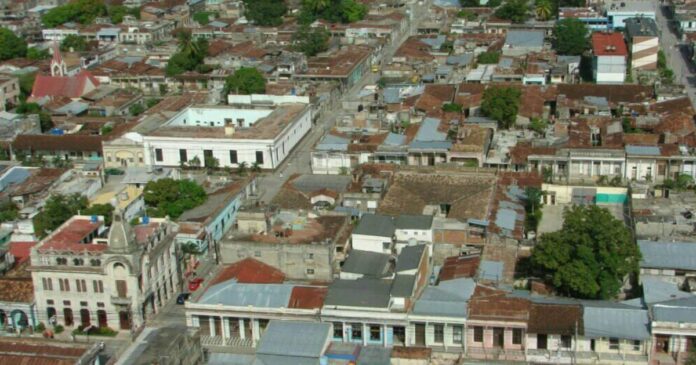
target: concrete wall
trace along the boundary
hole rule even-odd
[[[391,253],[391,245],[392,241],[391,238],[365,235],[359,234],[352,234],[352,249],[368,251],[386,253]],[[387,249],[384,248],[384,243],[390,243]]]

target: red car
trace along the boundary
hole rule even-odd
[[[205,280],[202,278],[195,278],[191,280],[190,279],[188,286],[188,287],[191,292],[196,290],[200,287],[201,283]]]

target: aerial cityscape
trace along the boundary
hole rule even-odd
[[[0,0],[0,365],[442,365],[499,364],[696,365],[696,0]]]

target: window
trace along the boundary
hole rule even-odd
[[[68,300],[64,300],[63,303],[64,306],[70,306],[71,304],[72,303]]]
[[[92,259],[90,262],[90,264],[91,266],[96,267],[101,266],[101,260],[97,259]]]
[[[157,162],[162,162],[163,160],[163,156],[162,149],[157,148],[156,150],[155,148],[155,158]]]
[[[238,162],[238,158],[237,151],[235,150],[231,150],[229,151],[230,159],[230,163],[233,164],[237,164]]]
[[[105,307],[104,303],[102,302],[97,302],[97,307],[101,308]]]
[[[70,291],[69,284],[69,280],[67,279],[59,279],[60,292],[61,291],[69,292]]]
[[[264,156],[262,151],[256,151],[256,163],[260,165],[263,165],[264,163]]]
[[[103,293],[103,282],[100,280],[93,280],[93,291],[96,293]]]
[[[42,278],[42,282],[43,290],[51,291],[53,290],[52,283],[52,279],[50,278]]]
[[[641,349],[641,341],[639,340],[634,340],[633,343],[633,350],[636,351],[640,351]]]
[[[512,333],[512,343],[515,344],[521,344],[522,340],[522,329],[518,328],[513,328]]]
[[[337,323],[333,323],[333,338],[336,339],[342,339],[343,337],[343,324],[341,323],[335,322]]]
[[[58,265],[67,265],[67,260],[66,258],[62,258],[60,257],[56,259],[57,266]]]
[[[379,326],[377,325],[373,325],[369,326],[370,331],[370,335],[369,339],[372,341],[381,341],[381,330]]]
[[[75,279],[76,287],[77,292],[86,292],[87,290],[86,285],[86,281],[83,279]]]
[[[54,300],[50,299],[48,300],[47,301],[47,305],[54,305]]]
[[[434,327],[434,342],[437,343],[443,343],[444,341],[444,325],[440,324],[435,324]]]
[[[254,254],[255,257],[261,257],[261,251],[255,251]]]
[[[572,337],[569,335],[562,335],[561,338],[561,348],[567,349],[571,348],[572,344]]]
[[[84,307],[88,306],[88,303],[85,301],[81,301],[80,304],[80,306]]]
[[[462,344],[463,342],[463,326],[459,325],[456,325],[452,327],[452,340],[454,344]]]
[[[307,255],[307,259],[314,259],[314,253],[308,253]]]
[[[548,336],[545,334],[537,334],[537,349],[547,349],[548,340]]]
[[[187,150],[185,149],[179,149],[179,158],[182,163],[188,162],[187,154]]]
[[[474,342],[478,342],[479,343],[483,342],[483,327],[477,327],[474,327]]]
[[[84,260],[80,258],[77,258],[73,259],[73,265],[76,266],[83,266],[84,264]]]
[[[309,275],[314,275],[315,272],[314,269],[308,268],[306,270],[306,274]]]
[[[619,348],[619,339],[617,338],[610,338],[609,341],[609,349],[614,350],[618,350]]]
[[[351,338],[354,339],[362,339],[362,325],[360,324],[352,324],[351,327],[351,331],[352,335]]]

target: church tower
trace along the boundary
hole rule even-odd
[[[110,252],[121,253],[126,253],[131,251],[134,247],[135,236],[130,226],[129,222],[124,222],[123,213],[119,208],[115,208],[113,215],[112,224],[108,236],[108,244]]]
[[[57,42],[54,42],[53,47],[53,54],[52,59],[50,65],[51,72],[51,76],[55,77],[59,76],[62,77],[67,76],[67,66],[62,56]]]

